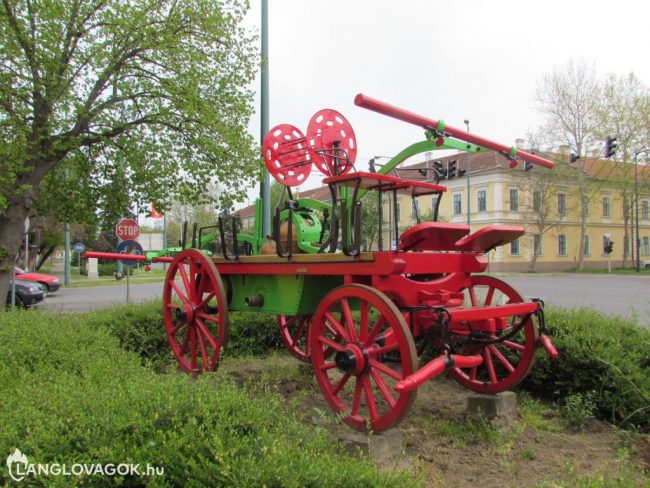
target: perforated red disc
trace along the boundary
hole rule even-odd
[[[307,130],[308,145],[312,160],[321,172],[327,175],[335,175],[347,173],[351,170],[356,159],[357,150],[355,134],[349,122],[339,112],[329,109],[323,109],[315,114],[310,120]]]
[[[286,186],[296,186],[305,182],[311,170],[312,161],[309,153],[305,136],[298,128],[289,124],[281,124],[276,126],[267,133],[263,143],[263,158],[270,173],[277,181]]]

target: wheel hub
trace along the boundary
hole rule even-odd
[[[189,305],[185,304],[182,308],[177,308],[174,313],[175,313],[175,319],[178,321],[183,321],[189,324],[193,324],[195,313],[195,308]]]
[[[367,355],[363,349],[355,344],[348,344],[347,348],[337,352],[334,359],[337,366],[342,372],[349,373],[355,375],[359,375],[364,372],[368,364]]]

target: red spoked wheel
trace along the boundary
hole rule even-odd
[[[311,119],[308,125],[307,132],[308,145],[312,160],[318,169],[324,174],[330,176],[343,174],[349,172],[353,167],[357,153],[356,138],[351,125],[339,112],[329,109],[323,109],[315,114]]]
[[[394,389],[395,384],[415,371],[417,367],[417,357],[412,337],[403,316],[393,303],[382,292],[364,285],[352,284],[339,287],[328,293],[320,303],[314,316],[310,340],[312,360],[317,380],[326,399],[335,412],[342,415],[344,422],[358,430],[379,432],[395,426],[407,413],[415,398],[416,390],[398,394]]]
[[[516,316],[511,319],[509,329],[514,331],[515,327],[522,325],[519,330],[505,340],[489,344],[474,342],[467,343],[460,353],[466,355],[480,354],[483,358],[483,363],[477,367],[464,369],[454,368],[450,370],[451,376],[468,389],[481,393],[495,394],[510,389],[520,383],[529,374],[535,359],[536,346],[539,335],[538,325],[534,316],[528,317]],[[504,281],[488,276],[472,276],[470,286],[465,289],[466,301],[474,308],[524,302],[522,296]],[[491,340],[497,336],[492,335],[484,339]]]
[[[223,283],[216,268],[206,254],[197,249],[188,249],[179,253],[169,267],[164,286],[163,303],[164,321],[168,341],[181,368],[186,371],[194,374],[213,370],[217,367],[222,349],[227,341],[229,321],[226,297]]]
[[[305,136],[298,128],[289,124],[279,124],[268,132],[263,141],[263,157],[270,174],[280,183],[286,186],[296,186],[305,182],[311,170],[312,163]]]
[[[311,358],[309,338],[312,319],[312,315],[300,315],[292,316],[278,315],[278,322],[283,342],[291,354],[303,362],[310,362]]]

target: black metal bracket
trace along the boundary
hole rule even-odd
[[[223,218],[220,216],[218,219],[219,231],[221,243],[222,253],[223,256],[226,260],[233,261],[237,260],[239,257],[237,241],[237,219],[234,217],[232,217],[232,240],[233,250],[234,256],[230,256],[227,249],[227,245],[224,225]]]

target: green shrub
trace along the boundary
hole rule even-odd
[[[341,454],[336,443],[325,433],[301,423],[295,414],[288,412],[283,397],[260,391],[253,396],[222,377],[207,374],[195,380],[184,374],[161,375],[141,366],[139,356],[120,348],[118,339],[95,322],[97,315],[51,315],[38,312],[0,315],[0,384],[4,385],[0,399],[0,455],[6,456],[18,448],[34,463],[58,463],[70,466],[76,463],[139,463],[165,468],[164,475],[152,477],[37,476],[26,480],[29,486],[113,485],[134,486],[404,486],[414,482],[402,474],[380,471],[368,462]],[[0,464],[0,484],[10,484],[5,462]]]
[[[592,309],[582,309],[570,310],[551,308],[546,312],[546,322],[552,330],[552,339],[561,356],[553,362],[542,350],[529,376],[521,387],[547,398],[559,400],[561,404],[566,404],[566,399],[576,394],[593,402],[594,415],[621,426],[636,427],[646,431],[650,430],[650,331],[639,326],[633,321],[618,317],[605,315]]]
[[[89,313],[87,318],[99,327],[106,328],[119,339],[121,345],[127,350],[137,352],[145,364],[160,372],[174,366],[175,361],[166,337],[162,315],[162,301],[149,301],[127,306],[121,305]],[[248,356],[252,355],[259,356],[284,347],[280,335],[276,316],[250,312],[231,312],[229,338],[224,350],[224,355],[232,357]]]

